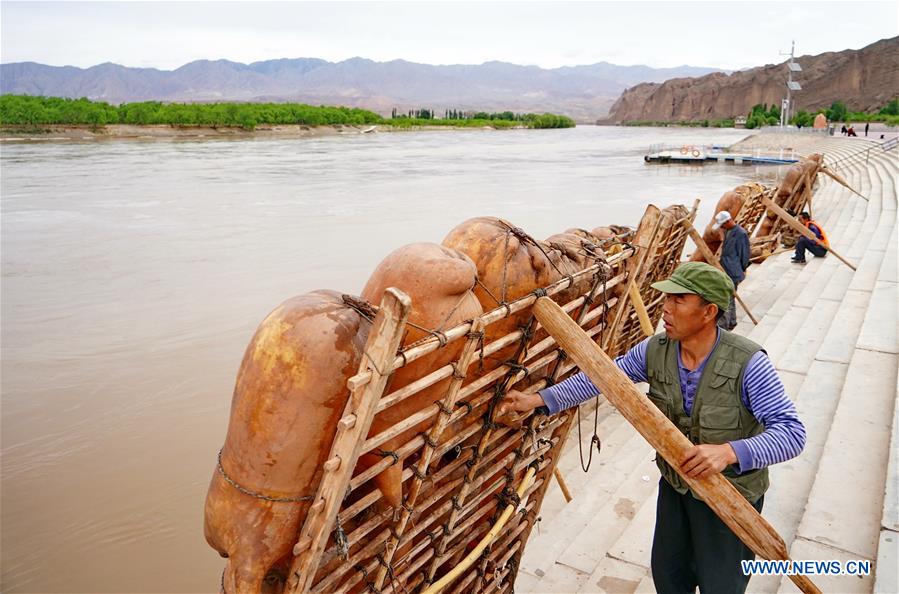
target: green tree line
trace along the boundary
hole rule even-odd
[[[829,108],[822,108],[810,113],[804,110],[798,110],[790,119],[789,124],[812,127],[815,118],[819,113],[823,113],[829,122],[884,122],[890,125],[899,125],[899,99],[895,98],[876,112],[851,112],[843,101],[834,101]],[[747,119],[746,128],[754,128],[769,125],[778,125],[780,118],[780,108],[774,104],[769,108],[764,104],[754,105]]]
[[[0,124],[59,125],[89,125],[98,126],[113,124],[151,125],[156,124],[221,127],[240,127],[253,130],[257,124],[302,124],[310,126],[336,124],[370,124],[382,122],[382,118],[373,112],[354,108],[319,106],[289,103],[172,103],[150,102],[124,103],[117,106],[85,99],[72,99],[18,95],[2,95],[0,99]]]
[[[443,118],[438,118],[433,109],[414,109],[402,114],[394,107],[389,124],[404,127],[426,125],[443,125],[469,127],[477,127],[487,125],[497,128],[525,127],[530,128],[568,128],[577,126],[574,120],[566,116],[552,114],[516,113],[511,111],[495,112],[490,112],[455,109],[445,109]]]
[[[293,103],[180,103],[144,102],[124,103],[117,106],[98,101],[22,95],[1,95],[0,100],[0,125],[79,125],[102,126],[111,124],[237,127],[252,130],[259,125],[360,125],[383,124],[404,127],[427,125],[512,127],[516,125],[532,128],[557,128],[574,127],[574,121],[565,116],[550,114],[515,114],[511,112],[492,113],[478,112],[465,117],[457,110],[453,110],[453,116],[436,120],[432,109],[410,110],[408,114],[398,115],[395,109],[389,121],[375,113],[364,109],[328,106],[315,106]]]

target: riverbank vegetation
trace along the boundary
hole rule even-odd
[[[843,101],[834,101],[829,108],[822,108],[812,112],[798,110],[790,119],[789,124],[811,127],[815,118],[819,113],[823,113],[829,122],[882,122],[893,127],[899,125],[899,99],[894,99],[875,112],[851,112]],[[747,118],[746,128],[754,128],[769,125],[777,125],[780,121],[780,108],[774,104],[769,108],[766,104],[754,105]]]
[[[542,114],[526,113],[515,113],[511,111],[498,112],[489,112],[455,109],[446,109],[442,118],[438,117],[433,110],[427,109],[411,110],[405,114],[398,113],[397,109],[394,109],[387,124],[402,127],[440,125],[463,127],[476,127],[489,126],[502,129],[506,128],[521,127],[541,129],[552,128],[566,128],[575,127],[575,121],[566,116],[547,113]]]
[[[549,114],[515,114],[511,112],[496,113],[453,111],[454,117],[449,117],[450,110],[445,111],[446,118],[436,119],[430,110],[420,110],[388,119],[365,109],[328,106],[313,106],[295,103],[164,103],[155,101],[128,103],[116,105],[98,101],[22,95],[1,95],[0,100],[0,124],[38,127],[52,125],[82,125],[97,127],[116,124],[224,127],[236,127],[253,131],[258,125],[297,125],[316,126],[339,125],[382,125],[406,128],[421,126],[490,127],[501,129],[517,127],[532,128],[557,128],[574,127],[574,121],[564,116]]]

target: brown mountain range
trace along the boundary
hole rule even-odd
[[[398,60],[383,62],[354,58],[334,63],[314,58],[271,60],[246,64],[224,60],[198,60],[171,71],[148,68],[134,68],[108,63],[84,69],[69,66],[59,67],[27,62],[0,64],[0,93],[86,98],[116,103],[148,100],[195,102],[222,101],[292,101],[360,107],[388,114],[396,107],[401,113],[409,109],[430,108],[442,114],[446,108],[481,111],[553,112],[565,114],[582,122],[590,122],[608,113],[608,108],[624,89],[641,82],[660,82],[676,77],[705,75],[717,69],[686,66],[658,69],[645,66],[621,66],[604,62],[589,65],[548,69],[493,61],[477,65],[431,65]]]
[[[618,123],[637,120],[680,121],[729,118],[748,114],[754,105],[763,103],[779,105],[786,92],[787,67],[786,62],[776,65],[767,65],[730,74],[714,73],[695,78],[678,78],[659,83],[643,83],[627,89],[612,106],[608,117],[599,123]],[[899,95],[899,36],[878,41],[859,50],[846,50],[796,58],[803,71],[794,74],[794,79],[801,84],[803,90],[793,93],[794,112],[802,109],[810,112],[830,105],[837,100],[843,101],[850,110],[867,111],[877,109]]]

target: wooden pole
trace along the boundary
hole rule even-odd
[[[560,470],[557,467],[553,469],[553,474],[556,479],[566,501],[567,502],[572,502],[573,497],[568,487]]]
[[[620,304],[616,309],[615,315],[612,323],[605,337],[605,343],[602,348],[609,348],[626,309],[628,300],[624,297],[632,292],[632,287],[636,287],[637,280],[643,276],[643,267],[648,258],[649,254],[655,247],[655,241],[661,225],[661,215],[659,213],[651,232],[649,240],[645,246],[637,246],[643,249],[643,253],[639,255],[639,259],[637,264],[630,275],[627,287],[622,297]]]
[[[689,221],[683,220],[682,224],[709,264],[714,266],[723,271],[723,268],[718,259],[711,251],[698,232]],[[752,322],[758,326],[758,321],[754,316],[746,304],[735,290],[734,295],[735,299],[745,311]]]
[[[774,529],[720,472],[703,479],[694,479],[684,475],[679,468],[685,453],[694,446],[656,406],[637,389],[629,379],[615,364],[558,305],[548,298],[539,298],[533,307],[534,314],[546,330],[569,355],[607,399],[637,430],[649,443],[682,477],[695,495],[707,504],[750,549],[763,558],[771,560],[790,560],[784,541]],[[790,579],[806,594],[820,594],[820,590],[804,575],[789,575]]]
[[[772,201],[766,197],[763,197],[763,202],[766,207],[786,222],[792,228],[804,236],[816,242],[817,238],[810,230]],[[832,249],[828,247],[828,252],[832,254],[842,262],[848,266],[854,271],[858,269],[854,265]]]
[[[329,457],[323,466],[324,472],[313,503],[310,507],[293,552],[295,556],[291,564],[286,591],[293,593],[309,591],[317,566],[326,545],[332,522],[337,513],[349,485],[352,473],[375,414],[378,403],[392,370],[407,318],[411,310],[411,300],[406,294],[396,288],[388,288],[385,292],[368,338],[359,367],[359,373],[370,370],[371,380],[352,391],[337,429]]]
[[[845,179],[841,176],[830,170],[827,166],[820,168],[820,172],[824,173],[848,189],[855,194],[862,198],[866,201],[869,201],[869,199],[851,187]]]
[[[634,283],[629,286],[629,296],[636,312],[642,329],[644,333],[647,337],[654,335],[654,329],[644,303],[637,287]]]

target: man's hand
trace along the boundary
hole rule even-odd
[[[682,470],[689,478],[705,478],[722,471],[729,465],[737,462],[736,454],[729,444],[714,445],[710,444],[694,445],[687,451],[680,464]]]
[[[515,390],[510,390],[500,402],[496,411],[495,420],[504,424],[520,424],[524,415],[518,413],[527,413],[545,404],[539,393],[528,394]]]

